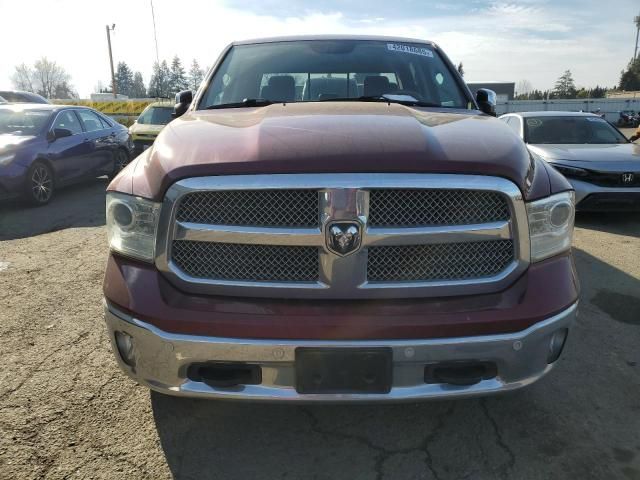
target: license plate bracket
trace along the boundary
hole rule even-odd
[[[390,392],[392,383],[392,349],[380,347],[366,348],[330,348],[298,347],[295,352],[296,391],[301,394],[383,394]]]

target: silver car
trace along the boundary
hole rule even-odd
[[[576,206],[577,210],[603,210],[607,211],[624,210],[633,210],[640,211],[640,145],[633,144],[620,132],[600,116],[589,113],[548,111],[542,112],[508,113],[499,118],[506,123],[523,139],[532,154],[540,156],[565,176],[575,188]]]

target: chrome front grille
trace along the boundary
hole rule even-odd
[[[195,278],[204,278],[218,280],[270,281],[277,282],[318,282],[319,275],[318,249],[314,247],[286,246],[248,245],[176,240],[172,245],[173,260],[182,271]]]
[[[247,225],[269,227],[304,227],[317,226],[319,222],[318,201],[318,191],[309,189],[299,190],[291,189],[281,190],[223,191],[213,191],[195,192],[184,196],[180,203],[176,216],[178,221],[185,222],[226,225]]]
[[[368,254],[367,277],[370,282],[397,282],[457,280],[477,279],[494,276],[504,270],[514,259],[514,249],[513,240],[495,240],[478,242],[399,246],[370,247]]]
[[[182,290],[203,294],[315,299],[330,298],[354,299],[418,297],[484,293],[503,289],[527,267],[529,260],[529,237],[525,207],[519,190],[513,183],[501,178],[464,175],[389,174],[292,174],[201,177],[182,180],[170,187],[164,201],[156,246],[156,266]],[[357,234],[353,249],[341,251],[335,236],[355,230]]]
[[[509,208],[506,198],[498,192],[469,190],[413,189],[374,189],[370,191],[369,225],[373,227],[410,227],[432,225],[451,225],[478,224],[509,219]]]

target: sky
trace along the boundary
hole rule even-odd
[[[153,0],[160,60],[178,55],[188,66],[195,57],[203,67],[212,65],[225,45],[235,40],[282,35],[311,34],[367,34],[405,36],[436,41],[455,63],[463,62],[466,81],[529,81],[535,89],[552,88],[556,80],[566,69],[570,69],[578,87],[615,86],[622,70],[633,56],[636,30],[633,18],[640,13],[640,2],[636,0],[521,0],[517,2],[477,0],[316,0],[312,1],[278,0]],[[43,55],[55,61],[69,72],[76,91],[85,99],[101,83],[106,86],[110,80],[105,24],[116,24],[112,37],[114,62],[125,61],[148,82],[153,64],[156,58],[150,0],[111,0],[104,2],[88,0],[0,0],[0,19],[4,20],[0,32],[0,88],[12,88],[11,77],[17,64],[32,63]]]

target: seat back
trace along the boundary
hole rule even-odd
[[[363,96],[380,96],[390,92],[391,88],[389,80],[386,76],[368,76],[364,80]]]
[[[295,81],[293,77],[289,75],[282,75],[278,76],[274,76],[270,78],[267,86],[262,87],[261,92],[261,98],[273,101],[282,102],[289,102],[295,100]]]

